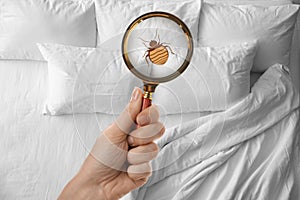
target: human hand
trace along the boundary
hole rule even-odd
[[[152,106],[140,112],[142,101],[142,92],[138,87],[133,92],[130,102],[114,123],[105,130],[98,138],[91,152],[85,161],[80,171],[65,188],[59,199],[110,199],[108,200],[118,199],[129,192],[145,184],[151,174],[151,170],[150,161],[155,158],[158,153],[158,147],[153,141],[162,136],[165,130],[164,126],[159,121],[159,114],[156,106]],[[140,126],[134,130],[135,122]]]

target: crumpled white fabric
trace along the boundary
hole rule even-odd
[[[157,142],[161,148],[159,155],[152,163],[153,173],[147,184],[123,197],[124,200],[135,199],[161,199],[183,200],[190,199],[214,200],[241,199],[274,199],[300,199],[300,161],[299,138],[300,129],[299,116],[299,94],[293,86],[287,68],[277,63],[266,71],[252,88],[252,92],[244,99],[225,111],[202,117],[168,129],[164,137]]]

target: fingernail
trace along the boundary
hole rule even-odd
[[[132,144],[133,146],[134,140],[132,136],[128,136],[127,141],[128,139],[128,143],[131,147]]]
[[[139,97],[140,93],[139,92],[138,87],[135,87],[132,93],[132,95],[130,101],[131,102],[136,101]]]

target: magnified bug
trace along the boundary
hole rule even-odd
[[[145,39],[139,38],[144,42],[142,43],[146,46],[148,50],[146,50],[143,56],[148,64],[149,64],[148,58],[153,64],[159,65],[162,65],[166,63],[169,57],[169,53],[168,48],[172,54],[175,54],[169,45],[169,43],[160,43],[160,39],[159,35],[156,30],[156,34],[153,40],[149,41],[143,40]],[[149,45],[148,47],[146,43],[150,44]]]

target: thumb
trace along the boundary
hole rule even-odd
[[[107,128],[99,137],[96,142],[92,150],[92,155],[99,161],[109,167],[117,170],[121,171],[127,156],[127,148],[128,150],[127,144],[125,147],[123,142],[126,141],[127,135],[130,131],[135,122],[136,117],[140,111],[142,102],[142,90],[136,87],[132,93],[132,96],[130,101],[124,110],[115,121],[112,125]],[[122,144],[122,146],[119,145]]]
[[[132,129],[132,127],[135,123],[137,115],[140,113],[142,104],[142,91],[140,88],[136,87],[135,88],[132,93],[132,95],[130,101],[124,110],[115,121],[112,125],[111,129],[112,128],[115,130],[117,130],[114,134],[117,132],[121,134],[125,134],[125,135],[129,134]]]

